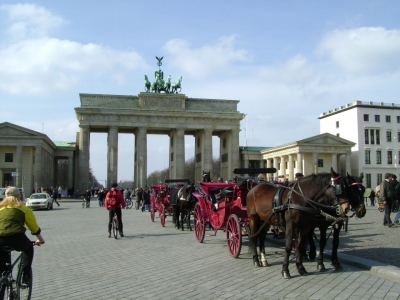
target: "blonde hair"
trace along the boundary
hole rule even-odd
[[[7,196],[7,197],[3,199],[0,203],[0,208],[8,206],[15,207],[21,207],[20,197],[18,196]]]

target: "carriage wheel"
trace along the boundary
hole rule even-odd
[[[202,215],[201,208],[199,203],[196,203],[194,210],[194,215],[193,220],[194,226],[195,236],[198,241],[198,242],[202,243],[204,239],[205,233],[205,221]]]
[[[162,204],[160,208],[160,213],[159,211],[160,217],[160,221],[162,226],[164,227],[165,225],[165,208],[163,204]]]
[[[229,216],[227,223],[226,230],[226,237],[228,249],[232,257],[237,258],[240,254],[242,242],[242,234],[240,224],[240,222],[237,216],[233,214]]]

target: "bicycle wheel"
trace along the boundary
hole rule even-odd
[[[114,215],[114,217],[112,223],[112,229],[114,238],[117,239],[118,237],[118,221]]]
[[[31,298],[32,288],[32,271],[31,273],[31,277],[29,281],[30,282],[24,283],[22,282],[23,277],[22,264],[20,264],[17,277],[16,286],[16,296],[18,296],[14,299],[27,300],[29,300]]]
[[[133,201],[132,200],[128,200],[126,207],[129,209],[131,209],[133,206]]]

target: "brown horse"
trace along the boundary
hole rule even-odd
[[[339,245],[339,237],[341,229],[348,222],[340,219],[338,222],[330,220],[316,218],[314,227],[309,232],[308,238],[310,246],[309,257],[310,260],[314,260],[316,256],[316,247],[313,240],[314,230],[318,226],[320,231],[319,248],[320,251],[318,257],[317,270],[324,273],[326,269],[323,262],[323,254],[327,241],[326,231],[332,226],[332,250],[331,259],[332,265],[335,271],[343,270],[340,264],[337,253]],[[346,180],[346,187],[350,205],[354,215],[358,218],[363,218],[366,213],[364,202],[364,196],[365,188],[362,184],[363,176],[362,172],[359,177],[352,176],[347,173]]]
[[[259,242],[261,261],[265,260],[266,264],[264,243],[266,234],[271,225],[278,225],[285,228],[286,236],[285,255],[283,263],[282,274],[284,278],[289,279],[290,275],[288,267],[290,254],[292,249],[293,238],[297,236],[298,246],[296,249],[296,264],[299,274],[303,275],[307,273],[302,263],[302,256],[298,254],[304,249],[307,241],[307,235],[311,228],[314,219],[313,216],[319,213],[333,220],[338,220],[344,217],[349,208],[348,198],[345,179],[331,169],[330,174],[309,175],[298,181],[293,182],[286,187],[268,183],[259,184],[250,190],[246,198],[247,204],[247,211],[250,225],[249,246],[253,256],[253,264],[258,267],[260,263],[257,251],[257,239]]]

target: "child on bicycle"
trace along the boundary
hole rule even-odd
[[[122,213],[121,208],[125,208],[125,203],[124,198],[121,192],[117,190],[118,184],[113,182],[111,190],[107,193],[104,203],[106,208],[109,212],[109,219],[108,230],[109,236],[107,237],[111,237],[112,219],[113,221],[114,214],[118,214],[117,215],[119,226],[119,232],[121,237],[125,236],[124,235],[123,232]]]
[[[24,225],[26,225],[33,235],[36,235],[37,239],[35,242],[36,245],[44,244],[44,240],[41,234],[41,230],[38,225],[32,210],[28,208],[21,202],[19,189],[15,187],[9,187],[6,191],[6,197],[0,203],[0,274],[7,270],[6,263],[11,263],[10,257],[7,252],[3,250],[4,245],[10,247],[17,251],[22,251],[22,262],[24,266],[23,277],[23,282],[27,283],[31,277],[31,269],[34,253],[33,245],[32,243],[25,234],[26,229]]]

